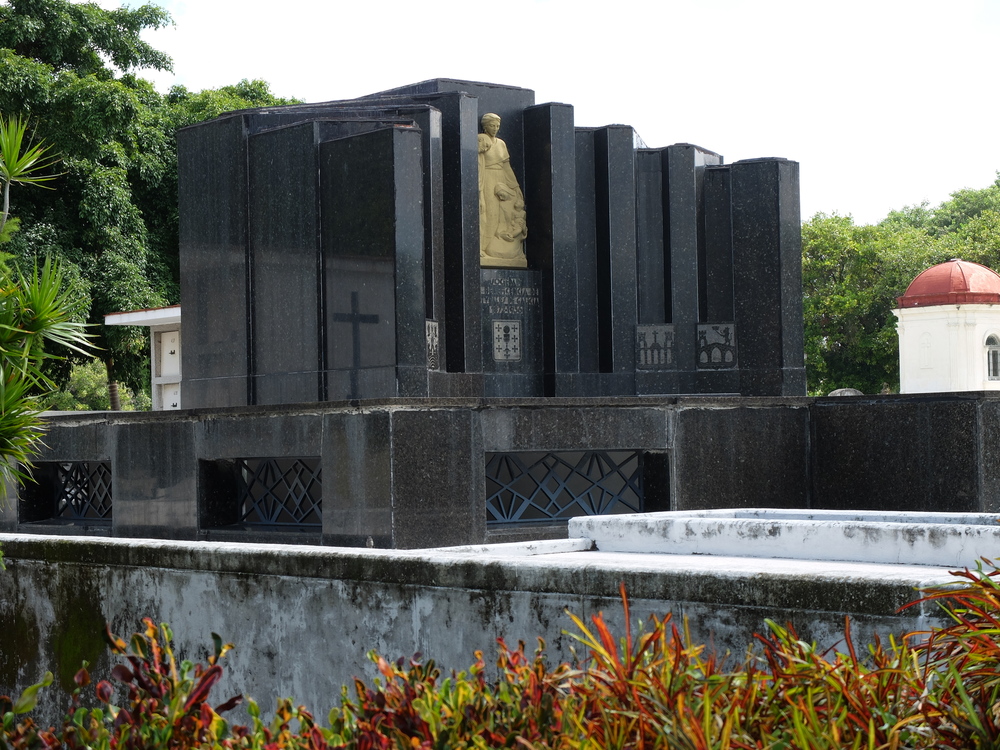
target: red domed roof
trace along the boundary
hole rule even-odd
[[[906,308],[956,304],[1000,304],[1000,275],[988,268],[976,263],[954,259],[930,268],[922,272],[911,282],[903,296],[896,299],[900,308]]]

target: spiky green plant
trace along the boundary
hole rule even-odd
[[[45,343],[57,344],[82,353],[89,347],[85,324],[72,320],[73,302],[58,265],[49,259],[28,274],[12,271],[6,262],[9,256],[0,253],[0,480],[3,484],[3,501],[13,484],[27,479],[31,458],[36,451],[42,436],[41,407],[37,396],[53,392],[55,386],[44,374],[42,366],[51,355],[45,352]],[[13,184],[44,186],[58,176],[49,171],[59,160],[45,143],[32,143],[28,133],[28,120],[17,114],[6,118],[0,115],[0,191],[3,197],[0,212],[0,239],[8,237],[17,219],[10,219],[10,189]]]
[[[43,431],[40,416],[45,397],[57,387],[43,372],[43,363],[52,356],[45,349],[45,343],[58,344],[78,352],[87,353],[89,337],[86,324],[73,320],[71,297],[58,264],[47,259],[40,268],[36,266],[30,273],[15,272],[0,261],[0,478],[9,488],[14,482],[26,480],[32,457],[39,447]]]

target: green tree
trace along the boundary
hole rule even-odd
[[[872,226],[856,226],[850,217],[818,214],[803,224],[803,279],[806,363],[809,392],[818,396],[840,387],[855,387],[866,393],[898,390],[898,342],[895,317],[891,311],[912,280],[924,269],[955,257],[1000,269],[1000,176],[993,185],[978,190],[966,189],[954,192],[949,200],[934,208],[924,204],[891,212],[884,220]]]
[[[72,411],[109,410],[111,405],[106,369],[99,360],[93,359],[73,366],[67,381],[60,390],[49,397],[47,409],[57,411]],[[126,411],[143,411],[151,408],[150,398],[142,393],[136,394],[124,386],[120,391],[121,410]]]
[[[57,192],[36,192],[19,200],[18,213],[24,231],[14,234],[8,246],[16,265],[25,271],[46,254],[59,259],[64,275],[77,281],[73,288],[87,300],[87,317],[94,325],[113,392],[119,380],[136,393],[148,386],[148,339],[145,330],[132,327],[103,327],[104,314],[178,303],[179,299],[176,148],[175,129],[230,109],[289,102],[272,96],[263,81],[243,81],[234,86],[194,94],[178,87],[164,97],[134,72],[144,68],[170,70],[170,59],[141,39],[141,31],[170,24],[169,14],[155,5],[105,10],[93,4],[56,0],[10,0],[0,7],[0,112],[28,116],[37,126],[37,134],[61,155],[65,175]],[[69,377],[70,360],[51,373],[60,382]]]
[[[821,395],[837,388],[852,387],[869,394],[898,389],[898,358],[894,316],[891,311],[909,283],[924,268],[947,259],[947,250],[925,230],[905,224],[856,226],[851,217],[818,214],[803,225],[803,281],[807,379],[810,393]]]
[[[142,29],[160,27],[170,21],[166,12],[155,6],[107,11],[92,4],[76,4],[63,0],[12,0],[0,8],[0,111],[30,116],[40,137],[62,156],[65,176],[53,194],[36,192],[20,201],[18,211],[22,227],[33,226],[32,234],[15,234],[9,246],[22,270],[32,265],[46,251],[59,259],[67,275],[86,279],[90,321],[100,324],[105,313],[163,305],[177,300],[177,286],[170,259],[151,244],[145,218],[135,196],[154,192],[161,185],[172,157],[165,120],[159,113],[161,99],[150,84],[129,73],[140,66],[169,70],[170,60],[140,39]],[[144,373],[145,337],[128,330],[113,330],[96,328],[110,379],[140,387]],[[36,244],[40,235],[47,239],[44,248]]]

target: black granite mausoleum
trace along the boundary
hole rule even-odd
[[[178,133],[182,292],[184,327],[182,402],[186,407],[267,405],[394,397],[594,397],[674,394],[804,395],[797,163],[782,159],[756,159],[725,166],[720,155],[688,144],[636,150],[631,127],[575,128],[572,106],[535,103],[532,90],[440,78],[354,100],[241,111],[183,129]],[[527,269],[479,268],[477,135],[482,114],[499,113],[513,168],[523,187],[528,220]]]
[[[182,412],[55,416],[34,473],[39,483],[23,489],[16,508],[0,509],[0,530],[200,539],[267,540],[395,547],[422,547],[565,534],[568,516],[708,507],[805,507],[834,497],[832,487],[812,488],[813,473],[839,472],[840,463],[825,460],[824,413],[804,397],[798,164],[780,158],[724,163],[720,155],[688,144],[640,150],[628,125],[576,128],[571,105],[534,103],[533,91],[513,87],[439,79],[352,100],[235,112],[178,132],[182,319]],[[480,268],[478,130],[487,111],[502,116],[501,132],[525,198],[527,268]],[[845,425],[832,419],[838,441]]]

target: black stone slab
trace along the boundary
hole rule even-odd
[[[188,311],[186,319],[197,322],[186,327],[182,352],[182,403],[192,407],[248,404],[248,347],[249,331],[246,147],[243,116],[231,116],[178,131],[178,176],[181,295],[182,308]]]
[[[972,394],[957,396],[924,394],[919,397],[819,399],[811,408],[813,456],[812,471],[812,507],[851,510],[857,509],[950,512],[981,512],[987,510],[980,496],[980,484],[984,476],[981,465],[976,402]]]
[[[671,319],[675,329],[675,351],[679,392],[696,393],[697,350],[697,324],[704,321],[701,288],[705,246],[703,187],[706,166],[721,163],[720,155],[690,144],[674,144],[663,151],[668,216],[664,222],[667,233],[667,247],[672,310]]]
[[[731,175],[729,166],[707,165],[704,176],[705,252],[705,266],[706,286],[705,290],[706,312],[705,321],[734,321],[731,195]]]
[[[115,536],[184,539],[197,539],[199,513],[197,488],[198,466],[195,435],[197,422],[174,419],[147,423],[125,423],[115,426],[113,431],[114,449],[111,460],[113,488],[113,526]]]
[[[801,234],[799,208],[798,163],[782,159],[756,159],[736,162],[731,169],[735,320],[740,339],[741,394],[746,395],[805,395],[801,276]]]
[[[579,314],[577,268],[576,173],[575,135],[573,107],[562,104],[544,104],[524,110],[526,151],[525,198],[528,209],[528,234],[526,249],[529,267],[541,270],[545,394],[558,396],[579,395]]]
[[[277,111],[289,110],[302,115],[336,117],[343,130],[341,136],[362,132],[372,127],[350,129],[355,123],[375,119],[388,126],[392,117],[396,123],[411,122],[421,129],[423,145],[424,224],[426,318],[438,321],[441,339],[439,350],[443,362],[445,356],[444,313],[445,297],[443,244],[444,240],[443,207],[444,200],[442,174],[442,112],[428,103],[414,103],[406,97],[392,97],[376,100],[370,99],[339,101],[310,105],[297,105],[267,111],[272,115]]]
[[[256,402],[262,404],[296,403],[320,400],[320,326],[319,253],[318,148],[320,124],[315,121],[262,132],[249,137],[249,184],[250,244],[253,267],[253,294],[254,366]]]
[[[327,413],[323,419],[323,543],[327,545],[389,548],[393,546],[392,480],[390,442],[390,415],[386,412]]]
[[[323,220],[322,230],[325,283],[326,399],[427,395],[426,332],[424,281],[421,135],[418,130],[392,128],[320,144]]]
[[[597,298],[601,395],[626,395],[635,393],[635,328],[637,321],[635,193],[635,164],[632,127],[612,125],[594,130],[594,141],[597,254]]]
[[[638,323],[642,325],[671,323],[672,310],[670,302],[669,267],[665,262],[664,189],[663,156],[660,150],[641,149],[636,152],[637,265]]]
[[[669,209],[664,170],[665,159],[661,149],[641,149],[636,152],[636,245],[638,324],[634,337],[635,341],[636,371],[636,394],[671,394],[679,391],[673,326],[670,321],[673,313],[671,293],[669,256],[667,250]]]
[[[561,401],[541,410],[536,406],[488,403],[481,413],[484,447],[485,452],[558,451],[575,450],[611,450],[636,447],[662,452],[670,448],[673,431],[673,410],[667,403],[614,405],[603,399]]]
[[[712,508],[809,508],[809,410],[803,406],[748,404],[744,406],[714,404],[709,408],[682,402],[678,403],[675,419],[673,474],[671,480],[674,490],[671,501],[673,510],[694,510]]]
[[[979,489],[980,493],[979,506],[983,512],[995,513],[1000,512],[1000,401],[993,399],[979,403],[978,423],[980,454],[979,462],[980,472]]]
[[[705,315],[704,324],[735,328],[731,204],[731,175],[729,166],[709,166],[705,170],[704,187],[705,239],[703,303]],[[700,393],[740,393],[740,377],[738,369],[706,367],[701,364],[701,350],[697,351],[699,363],[696,379],[696,390]],[[738,350],[735,357],[738,364]]]
[[[256,379],[250,376],[255,372],[257,335],[254,326],[255,267],[250,245],[250,225],[262,217],[249,215],[248,136],[317,118],[331,110],[323,107],[301,108],[289,107],[246,111],[183,129],[178,132],[181,229],[182,305],[189,309],[189,318],[199,321],[185,337],[183,395],[185,405],[202,406],[236,405],[256,402]],[[372,123],[359,116],[335,125],[338,135],[361,132],[393,122],[412,122],[398,117]],[[289,387],[287,395],[268,393],[266,401],[301,400],[303,387],[265,373],[279,391]],[[257,193],[257,201],[267,204],[267,190]],[[335,126],[328,122],[322,126],[328,130]]]
[[[483,335],[484,391],[485,396],[508,397],[530,397],[543,395],[542,271],[527,269],[485,269],[481,270],[481,287]]]
[[[595,375],[600,371],[599,344],[597,240],[594,129],[577,128],[575,132],[576,158],[576,194],[578,313],[579,325],[578,340],[579,344],[580,372]],[[597,395],[596,378],[592,381],[595,387],[588,389],[584,395]]]
[[[462,92],[414,93],[383,92],[370,97],[337,104],[349,107],[400,107],[417,104],[435,107],[441,114],[441,235],[443,246],[440,262],[442,272],[443,316],[439,316],[441,342],[445,353],[443,360],[448,372],[473,374],[475,383],[456,383],[447,378],[434,378],[436,392],[461,392],[470,388],[478,393],[478,374],[482,372],[478,288],[479,253],[478,248],[478,107],[476,98]]]
[[[385,121],[357,119],[348,122],[322,119],[262,131],[249,137],[250,231],[254,388],[257,404],[293,403],[322,400],[324,392],[322,377],[325,356],[322,350],[323,292],[320,282],[322,259],[320,252],[319,145],[323,141],[387,127]]]
[[[468,409],[395,411],[392,417],[393,547],[401,549],[426,547],[429,538],[442,546],[483,542],[486,534],[485,473],[482,445],[482,430],[476,413]]]
[[[443,114],[442,163],[444,182],[444,239],[446,362],[448,372],[474,374],[483,372],[479,286],[478,156],[478,107],[475,99],[463,94],[454,94],[434,99]]]

